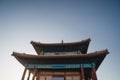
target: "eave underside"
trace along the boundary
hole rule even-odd
[[[24,67],[26,64],[78,64],[89,63],[93,63],[93,61],[96,65],[96,69],[98,69],[98,68],[104,59],[105,57],[108,53],[108,52],[107,50],[103,50],[103,51],[94,52],[92,53],[84,54],[70,55],[58,55],[44,56],[32,55],[24,54],[13,52],[12,56],[13,55]]]

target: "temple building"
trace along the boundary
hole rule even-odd
[[[91,41],[90,38],[77,42],[70,42],[64,43],[63,41],[60,43],[44,43],[33,41],[31,41],[31,43],[35,50],[37,54],[37,55],[28,54],[24,53],[13,52],[12,56],[14,56],[25,68],[22,75],[21,80],[98,80],[97,77],[96,71],[97,71],[100,65],[108,53],[109,53],[107,49],[99,51],[91,52],[89,53],[87,52],[90,41]]]

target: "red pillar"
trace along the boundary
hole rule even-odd
[[[81,77],[80,75],[81,79],[82,80],[84,80],[84,67],[81,63]]]
[[[23,74],[22,79],[20,80],[24,80],[27,69],[28,68],[25,68]]]
[[[96,69],[95,70],[95,66],[92,62],[92,67],[91,72],[92,76],[92,80],[97,80]]]
[[[36,72],[37,74],[37,69],[34,69],[33,77],[32,80],[35,80]]]
[[[66,72],[64,72],[64,80],[66,80]]]
[[[38,72],[37,75],[36,80],[39,80],[40,76],[40,74]]]

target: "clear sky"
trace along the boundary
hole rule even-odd
[[[64,40],[64,42],[71,42],[83,40],[89,38],[91,38],[90,46],[89,47],[88,52],[92,52],[102,50],[107,48],[108,49],[110,53],[105,59],[99,68],[97,72],[98,79],[101,80],[119,80],[120,70],[120,41],[120,1],[118,0],[0,0],[0,80],[20,80],[23,72],[24,67],[13,57],[11,55],[13,51],[17,51],[18,52],[36,54],[31,44],[30,43],[31,40],[47,43],[61,42],[61,40]]]

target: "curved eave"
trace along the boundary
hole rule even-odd
[[[40,56],[36,55],[32,55],[23,53],[23,54],[21,53],[13,52],[12,56],[13,55],[24,67],[26,63],[27,64],[77,64],[86,63],[90,63],[94,62],[96,65],[96,69],[97,69],[104,59],[107,54],[109,53],[108,50],[104,50],[100,51],[97,51],[92,53],[84,54],[69,55],[48,55],[50,56],[46,55],[38,55]]]
[[[40,55],[41,51],[52,52],[61,52],[65,50],[69,51],[67,52],[71,51],[75,51],[79,49],[81,52],[82,53],[87,53],[87,51],[90,41],[91,41],[89,37],[88,39],[77,42],[63,43],[42,43],[34,41],[31,41],[31,43],[36,51],[38,55],[39,53]]]
[[[42,46],[51,46],[49,47],[54,46],[69,45],[76,45],[88,42],[92,41],[91,40],[90,38],[77,42],[73,42],[63,43],[44,43],[33,41],[31,41],[31,44],[36,44]]]

